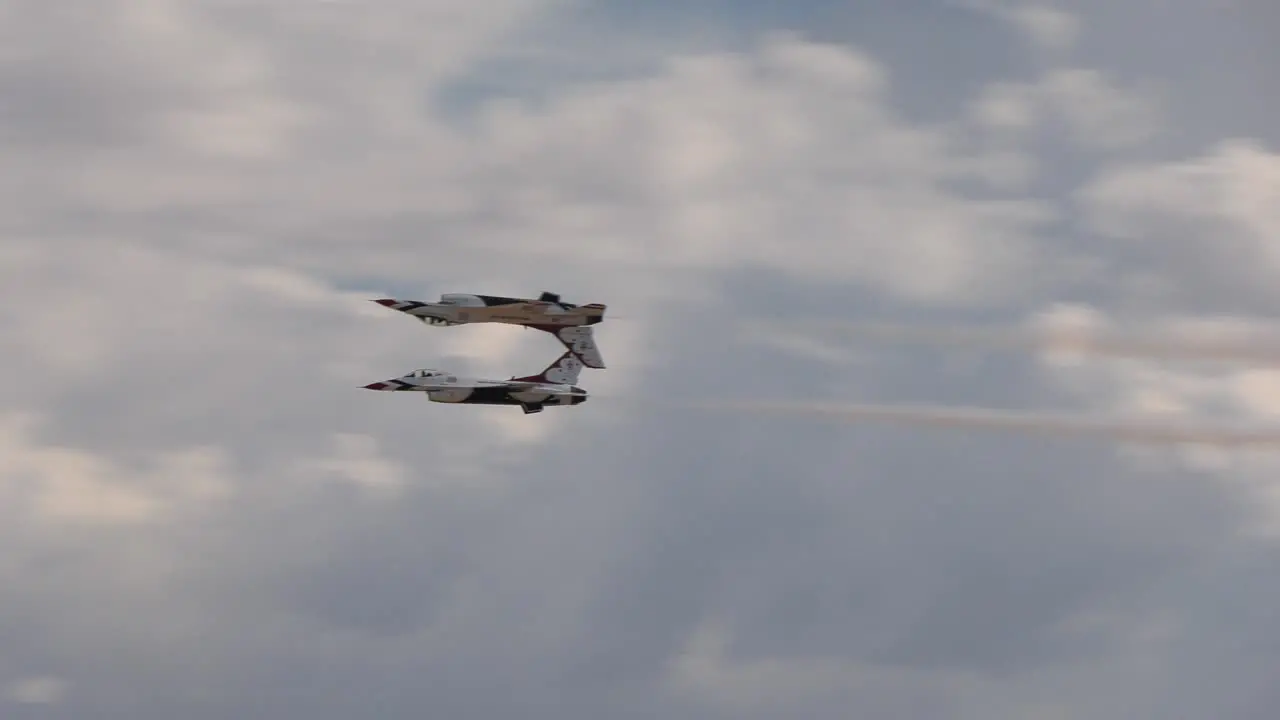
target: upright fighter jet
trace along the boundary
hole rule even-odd
[[[587,401],[588,393],[576,384],[582,365],[572,352],[566,352],[539,374],[505,380],[492,380],[462,377],[446,371],[430,368],[416,370],[398,378],[372,383],[363,387],[369,390],[422,392],[433,402],[457,404],[512,405],[520,406],[525,414],[541,412],[546,406],[573,406]]]

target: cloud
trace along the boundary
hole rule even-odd
[[[1208,451],[1212,446],[1267,447],[1279,411],[1276,326],[1264,318],[1241,316],[1115,316],[1094,306],[1054,303],[1015,325],[948,325],[861,323],[822,319],[782,321],[774,328],[752,324],[746,340],[845,369],[875,367],[880,353],[888,362],[922,345],[950,355],[1003,353],[1014,367],[1031,365],[1042,382],[1063,392],[1045,399],[1075,408],[1082,414],[1068,415],[1042,407],[1003,411],[992,408],[890,404],[874,405],[825,401],[749,400],[735,406],[746,412],[779,412],[832,417],[854,422],[883,422],[1102,437],[1121,443],[1185,445],[1174,457],[1247,488],[1269,515],[1262,525],[1280,528],[1280,506],[1275,504],[1274,459],[1265,449],[1261,454],[1226,454]],[[1147,460],[1161,453],[1129,451],[1125,454]]]
[[[715,708],[754,715],[791,710],[798,706],[838,704],[856,702],[883,710],[927,707],[940,711],[982,688],[982,678],[961,673],[922,673],[917,670],[858,663],[835,657],[736,660],[729,651],[730,643],[729,631],[722,625],[708,622],[697,629],[684,652],[672,663],[669,682],[673,690]]]
[[[708,408],[751,413],[789,413],[834,417],[850,422],[879,420],[884,422],[945,427],[1019,431],[1052,435],[1095,435],[1122,443],[1197,444],[1228,447],[1280,447],[1280,427],[1227,427],[1166,425],[1136,422],[1132,419],[1111,420],[1098,418],[1025,414],[996,411],[988,408],[929,407],[902,405],[815,404],[759,400],[752,402],[712,405]]]
[[[323,206],[322,196],[364,185],[366,192],[347,199],[353,205],[362,197],[376,207],[379,191],[402,196],[429,189],[394,176],[448,161],[448,135],[418,111],[419,91],[428,92],[492,49],[492,43],[545,5],[534,0],[503,0],[462,11],[451,1],[382,3],[373,13],[357,3],[194,3],[169,0],[116,0],[60,10],[25,1],[13,11],[23,22],[8,24],[9,57],[2,78],[9,93],[36,99],[5,124],[17,152],[33,164],[26,191],[38,208],[53,202],[73,203],[83,211],[132,212],[223,209],[235,203],[247,211],[265,202],[264,189],[275,186],[272,200],[293,199],[288,211]],[[30,133],[43,133],[47,140],[34,143]],[[69,163],[79,168],[73,176],[64,171]]]
[[[33,677],[20,680],[10,685],[7,695],[17,702],[30,705],[41,705],[59,703],[67,693],[66,683],[57,678],[43,677]]]
[[[1117,86],[1111,78],[1096,69],[1064,67],[1048,71],[1036,81],[1027,83],[1000,82],[989,85],[973,103],[972,115],[976,124],[1001,133],[1009,133],[1019,137],[1037,133],[1064,134],[1067,142],[1079,148],[1096,151],[1116,151],[1136,146],[1157,138],[1166,126],[1158,96],[1149,90]]]
[[[1150,361],[1227,363],[1264,368],[1280,366],[1280,334],[1273,323],[1246,317],[1199,317],[1145,318],[1123,322],[1107,317],[1094,307],[1056,303],[1017,325],[949,325],[899,324],[843,321],[834,319],[780,320],[770,324],[758,319],[743,325],[745,340],[833,362],[848,362],[852,351],[832,347],[837,341],[879,344],[922,344],[954,349],[1031,352],[1055,361],[1066,362],[1082,358],[1142,358]]]
[[[1204,303],[1215,303],[1216,309],[1240,312],[1271,305],[1275,295],[1269,271],[1277,262],[1273,239],[1280,230],[1280,157],[1256,141],[1227,139],[1206,150],[1201,156],[1181,161],[1124,165],[1108,169],[1077,193],[1086,229],[1135,250],[1149,268],[1156,268],[1165,287],[1156,289],[1170,301],[1195,302],[1207,310]]]
[[[1081,21],[1078,15],[1072,14],[1053,4],[1041,2],[1013,3],[996,0],[951,0],[950,4],[967,9],[989,14],[1009,24],[1016,29],[1037,49],[1058,52],[1068,50],[1075,46],[1081,29]]]
[[[663,76],[571,93],[539,112],[513,104],[494,105],[484,117],[495,172],[478,176],[500,213],[497,222],[520,222],[526,239],[541,252],[604,262],[700,268],[765,268],[818,282],[852,279],[910,302],[982,302],[1011,291],[1018,269],[1035,257],[1034,232],[1053,216],[1049,207],[1019,199],[968,201],[945,190],[954,179],[970,177],[985,158],[966,155],[956,139],[927,128],[915,128],[895,116],[885,97],[883,70],[857,52],[781,36],[763,45],[756,56],[710,55],[673,61]],[[574,239],[585,234],[594,240],[584,248]]]
[[[226,459],[218,450],[205,447],[166,450],[151,458],[149,471],[123,467],[108,458],[72,447],[58,447],[41,442],[35,436],[36,423],[33,417],[9,415],[0,426],[6,464],[0,480],[8,495],[25,507],[37,525],[44,523],[136,524],[157,521],[172,504],[219,497],[228,491]]]
[[[333,474],[372,493],[394,494],[403,489],[407,473],[406,469],[380,457],[377,439],[371,436],[348,433],[338,433],[333,437],[334,453],[332,457],[303,461],[297,469],[302,478]]]
[[[252,103],[223,94],[213,79],[197,100],[174,99],[181,111],[131,106],[126,121],[144,141],[82,153],[63,176],[49,170],[52,196],[99,213],[183,212],[201,228],[216,223],[220,253],[249,255],[254,245],[233,228],[240,223],[287,225],[290,235],[306,235],[312,256],[302,262],[317,271],[384,272],[384,268],[455,267],[498,249],[549,268],[607,262],[660,271],[671,267],[716,268],[728,257],[745,267],[767,267],[829,282],[847,273],[913,301],[941,302],[999,295],[1034,254],[1033,234],[1053,213],[1039,204],[1018,199],[970,200],[946,191],[948,183],[986,173],[1006,159],[973,156],[946,134],[896,118],[884,92],[884,70],[855,50],[780,37],[763,45],[756,56],[710,55],[673,61],[662,75],[564,94],[540,107],[511,101],[485,104],[474,128],[459,133],[439,116],[416,114],[403,105],[413,84],[432,80],[369,72],[378,82],[340,95],[341,82],[290,81],[313,35],[329,28],[317,20],[289,32],[289,42],[268,46],[253,33],[234,34],[237,59],[259,58],[259,71],[235,75],[236,88],[287,106],[299,120],[287,126],[245,115],[246,131],[201,131],[202,113],[251,112]],[[438,243],[429,256],[407,239],[369,243],[365,238],[391,233],[398,218],[447,227],[456,240]],[[176,43],[167,33],[193,32],[194,21],[170,5],[167,23],[136,41]],[[224,148],[207,157],[199,142],[229,142],[244,135],[249,146],[266,142],[274,155],[239,155]],[[394,36],[390,23],[416,20],[386,10],[360,22]],[[158,140],[153,125],[172,121],[191,137]],[[354,53],[372,40],[357,33],[335,43]],[[182,244],[207,253],[214,239],[202,231]],[[401,127],[383,126],[378,107],[396,118],[421,117]],[[354,112],[369,124],[358,136],[346,131]],[[217,208],[237,207],[235,220]],[[778,239],[799,234],[803,243]],[[199,88],[199,74],[186,87]]]
[[[1236,403],[1235,412],[1269,412],[1270,375],[1243,373],[1224,380],[1010,364],[981,367],[957,384],[930,353],[816,368],[744,345],[738,323],[773,309],[886,315],[890,321],[1026,313],[1021,303],[1063,286],[1050,272],[1065,255],[1090,254],[1119,298],[1142,296],[1135,278],[1111,250],[1059,244],[1077,208],[1026,183],[1028,167],[1053,176],[1066,144],[975,143],[967,110],[934,125],[899,110],[900,75],[858,47],[775,34],[737,52],[660,53],[596,83],[547,82],[534,97],[479,97],[463,105],[446,90],[519,42],[537,48],[537,22],[561,6],[533,2],[209,3],[121,0],[72,7],[35,1],[6,4],[0,89],[18,101],[0,111],[0,140],[9,163],[0,214],[6,302],[0,306],[4,440],[0,670],[13,705],[56,695],[31,678],[58,678],[60,717],[348,717],[376,705],[385,717],[476,715],[533,717],[920,714],[959,718],[1046,713],[1132,718],[1194,700],[1208,717],[1274,696],[1247,669],[1268,666],[1264,607],[1274,540],[1254,530],[1259,511],[1245,482],[1261,469],[1146,464],[1098,443],[778,423],[741,415],[715,419],[672,408],[692,397],[951,392],[990,404],[1058,397],[1086,406]],[[611,369],[583,379],[600,400],[527,418],[509,408],[451,408],[359,390],[360,385],[427,365],[498,376],[534,371],[560,351],[548,337],[507,328],[428,329],[366,301],[387,294],[421,299],[440,291],[535,292],[544,288],[618,311],[598,332]],[[1028,133],[1071,126],[1080,142],[1112,149],[1138,138],[1113,69],[1051,71],[1034,82]],[[1185,183],[1169,160],[1108,168],[1084,205],[1108,248],[1130,247],[1185,190],[1146,206],[1124,188]],[[1189,699],[1177,689],[1202,672],[1223,691]],[[1260,649],[1247,666],[1221,647],[1243,637]],[[1262,303],[1267,290],[1242,283],[1237,304]],[[1017,78],[958,78],[941,66],[938,81],[1017,82]],[[1101,112],[1064,116],[1068,99]],[[1231,601],[1250,612],[1213,615]],[[633,32],[627,52],[651,47]]]
[[[1268,358],[1266,339],[1274,336],[1273,323],[1245,318],[1199,317],[1148,318],[1144,324],[1148,330],[1193,340],[1205,352],[1163,353],[1145,358],[1109,359],[1088,353],[1075,355],[1068,361],[1043,354],[1039,359],[1044,377],[1096,413],[1154,413],[1170,418],[1255,426],[1261,433],[1280,417],[1280,396],[1277,392],[1280,370],[1271,363],[1240,362],[1255,354],[1254,361]],[[1252,496],[1261,516],[1251,526],[1253,531],[1272,533],[1280,526],[1280,504],[1275,503],[1280,486],[1275,483],[1276,456],[1272,454],[1226,454],[1198,451],[1178,453],[1181,460],[1220,478]],[[1102,325],[1116,327],[1119,323],[1094,310],[1094,315]],[[1065,315],[1059,310],[1044,317]]]
[[[1010,19],[1032,39],[1038,46],[1052,50],[1062,50],[1071,48],[1075,44],[1081,26],[1077,17],[1058,8],[1045,4],[1027,4],[1018,6],[1009,11]]]

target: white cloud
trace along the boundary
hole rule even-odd
[[[1064,699],[1063,687],[1072,685],[1073,667],[1059,667],[1038,677],[1021,677],[1012,682],[979,672],[968,672],[959,669],[915,667],[887,662],[860,661],[837,656],[791,657],[743,657],[733,653],[733,635],[723,622],[702,622],[691,635],[685,649],[671,661],[666,680],[671,690],[702,705],[748,717],[772,717],[781,712],[826,712],[831,708],[846,708],[853,704],[887,714],[909,714],[926,712],[933,716],[975,720],[997,716],[1055,720],[1073,717],[1076,704]],[[1133,617],[1126,616],[1117,620],[1133,624]]]
[[[825,282],[851,277],[914,302],[985,300],[1003,293],[1035,252],[1033,235],[1053,214],[1035,202],[966,200],[946,188],[955,179],[995,180],[1021,171],[1014,157],[971,155],[946,134],[896,118],[887,96],[883,69],[858,52],[782,36],[763,45],[754,56],[725,54],[673,61],[663,75],[567,94],[542,107],[505,102],[488,108],[476,130],[459,135],[438,118],[400,107],[395,116],[421,118],[402,128],[382,127],[374,116],[356,141],[340,123],[354,119],[325,105],[335,103],[360,113],[392,96],[405,101],[422,80],[394,74],[344,96],[309,95],[288,82],[306,38],[278,47],[255,45],[251,54],[272,70],[237,78],[257,93],[305,110],[311,124],[273,130],[272,155],[196,157],[186,148],[158,141],[81,155],[66,176],[50,178],[53,193],[76,205],[111,212],[185,209],[197,214],[235,205],[243,218],[287,227],[306,236],[313,255],[298,261],[322,273],[337,268],[408,277],[424,265],[458,270],[492,251],[540,259],[539,267],[601,263],[634,269],[766,267]],[[457,238],[434,244],[428,253],[420,243],[366,241],[383,221],[370,214],[402,214],[450,228]],[[260,250],[234,233],[223,233],[220,252],[261,258]],[[251,107],[206,87],[196,108]],[[208,253],[213,237],[177,241]],[[246,118],[257,138],[272,124]],[[267,256],[297,256],[277,244]],[[152,122],[143,111],[133,111],[138,123]],[[342,47],[354,51],[362,45],[347,39]],[[362,230],[355,223],[367,217],[373,226]]]
[[[1123,415],[1144,414],[1273,427],[1280,421],[1280,366],[1252,366],[1236,361],[1221,363],[1218,353],[1204,351],[1215,347],[1238,348],[1275,346],[1278,327],[1271,321],[1238,317],[1168,317],[1118,321],[1093,308],[1059,307],[1041,315],[1036,324],[1043,328],[1061,329],[1086,316],[1090,334],[1124,338],[1159,337],[1164,350],[1144,358],[1114,359],[1091,354],[1076,354],[1067,362],[1050,352],[1041,356],[1043,376],[1088,409]],[[1280,533],[1280,485],[1274,478],[1280,463],[1273,453],[1225,453],[1199,448],[1189,448],[1178,453],[1181,461],[1251,494],[1262,514],[1252,529],[1271,534]],[[1151,460],[1144,452],[1133,453],[1141,463]]]
[[[224,498],[231,490],[226,457],[216,449],[199,447],[161,451],[150,457],[142,468],[126,467],[110,457],[73,447],[63,447],[41,441],[36,434],[42,425],[32,416],[10,413],[0,425],[0,446],[6,461],[0,475],[0,486],[11,500],[21,500],[37,524],[48,522],[56,526],[64,522],[115,525],[132,525],[172,519],[171,512],[186,504],[199,504]]]
[[[507,219],[524,224],[526,238],[542,252],[601,262],[719,269],[764,267],[821,283],[852,279],[911,302],[967,302],[1000,296],[1035,254],[1034,234],[1053,214],[1046,208],[1031,202],[967,200],[945,189],[953,179],[980,173],[983,158],[964,155],[946,134],[896,118],[885,96],[883,71],[867,58],[849,50],[813,45],[786,36],[770,40],[755,56],[715,55],[673,62],[662,76],[573,93],[539,110],[504,102],[486,113],[484,166],[494,169],[473,178]]]
[[[405,488],[407,469],[400,464],[386,459],[381,452],[377,438],[372,436],[350,433],[335,433],[331,439],[333,450],[331,456],[300,461],[297,471],[304,478],[324,478],[331,474],[362,489],[375,496],[394,496]]]
[[[2,387],[4,535],[5,677],[22,679],[38,661],[76,689],[65,716],[189,717],[195,704],[235,717],[272,705],[309,718],[346,715],[380,697],[393,717],[438,713],[605,715],[622,704],[658,716],[770,700],[773,711],[865,708],[868,688],[889,707],[918,712],[921,693],[945,716],[1028,716],[1031,709],[1121,697],[1095,667],[1127,667],[1111,653],[1148,657],[1140,641],[1090,644],[1058,629],[1139,585],[1157,587],[1237,529],[1229,495],[1173,475],[1154,496],[1104,453],[1063,455],[1012,443],[966,467],[978,453],[784,427],[762,431],[675,413],[648,415],[606,398],[612,392],[676,399],[705,390],[864,389],[912,379],[879,366],[818,378],[735,347],[721,329],[768,304],[860,296],[867,308],[996,306],[1042,286],[1058,254],[1041,233],[1056,216],[1054,199],[1020,196],[1035,160],[1012,143],[988,152],[966,146],[966,123],[922,125],[895,111],[893,73],[861,51],[776,35],[743,52],[675,57],[650,74],[592,85],[547,88],[538,98],[445,108],[444,90],[544,6],[536,2],[198,3],[122,0],[82,4],[80,22],[46,1],[6,5],[0,88],[17,101],[0,112],[6,158],[0,252],[7,273],[0,350],[13,382]],[[366,301],[384,293],[419,298],[444,290],[531,293],[544,288],[608,305],[622,318],[597,330],[610,368],[581,382],[601,397],[579,408],[527,417],[510,408],[455,408],[358,388],[416,367],[443,366],[492,377],[535,371],[560,352],[552,338],[509,328],[429,329]],[[997,128],[1045,129],[1058,117],[1084,141],[1112,148],[1144,136],[1145,116],[1102,71],[1059,71],[995,99],[980,115]],[[1144,376],[1130,368],[1092,371],[1078,402],[1272,413],[1270,374]],[[899,655],[885,663],[849,627],[889,627],[861,604],[869,592],[900,621],[878,638]],[[1035,11],[1021,20],[1039,41],[1063,49],[1076,31],[1064,15]],[[660,695],[661,671],[693,635],[675,696]],[[1143,218],[1099,199],[1100,228],[1143,227]],[[1266,229],[1265,204],[1238,192],[1232,213]],[[736,612],[734,635],[699,632],[698,619]],[[993,690],[971,668],[1026,667]],[[1051,368],[1036,391],[1085,376],[1086,370]],[[1115,611],[1113,629],[1145,628],[1143,613]],[[744,274],[762,277],[748,294],[729,293]]]
[[[21,5],[24,23],[7,25],[8,71],[0,80],[15,96],[29,99],[11,130],[43,138],[52,131],[80,143],[25,143],[19,148],[36,172],[25,179],[35,207],[51,205],[42,195],[88,208],[127,212],[219,207],[227,203],[259,204],[266,189],[293,210],[324,207],[323,195],[344,194],[359,186],[366,191],[347,199],[350,206],[362,199],[379,208],[379,193],[415,200],[418,208],[434,188],[432,168],[444,168],[456,156],[440,120],[420,111],[440,85],[495,48],[502,37],[551,3],[534,0],[497,0],[472,6],[441,0],[330,4],[185,2],[181,0],[106,0],[81,7],[79,16],[67,16],[33,1]],[[76,173],[58,172],[73,163]]]
[[[690,637],[688,647],[672,662],[669,681],[675,690],[691,693],[700,700],[737,712],[794,709],[808,704],[823,705],[856,694],[881,693],[905,690],[919,692],[924,684],[911,670],[902,671],[849,662],[839,658],[764,658],[737,662],[728,652],[731,636],[726,627],[717,623],[703,623]],[[885,689],[884,685],[899,685]]]
[[[1280,261],[1275,238],[1280,235],[1280,156],[1256,142],[1236,139],[1221,142],[1194,159],[1172,162],[1122,165],[1105,170],[1077,194],[1086,229],[1142,253],[1146,266],[1129,274],[1133,282],[1156,272],[1162,285],[1158,291],[1165,302],[1181,301],[1206,312],[1220,308],[1230,311],[1271,308],[1277,296],[1272,276]],[[1206,302],[1218,303],[1217,307],[1205,307]]]
[[[31,705],[43,705],[59,703],[66,696],[68,689],[67,683],[59,678],[51,677],[30,677],[15,682],[8,686],[7,695],[14,702]]]
[[[1156,136],[1162,126],[1159,107],[1154,97],[1137,89],[1117,88],[1099,71],[1080,69],[1057,70],[1044,78],[1042,88],[1046,102],[1051,103],[1056,111],[1064,117],[1076,143],[1085,148],[1110,149],[1139,144]]]
[[[1080,17],[1053,4],[1044,2],[1010,2],[1006,0],[949,0],[951,5],[988,14],[1000,20],[1008,23],[1018,31],[1036,48],[1045,51],[1059,52],[1071,49],[1077,42],[1081,29]]]
[[[1051,5],[1040,3],[1019,5],[1007,11],[1010,19],[1038,46],[1050,50],[1065,50],[1075,46],[1080,30],[1080,22],[1078,17]]]
[[[972,109],[974,120],[982,126],[1009,131],[1026,132],[1036,127],[1041,117],[1041,109],[1038,105],[1035,87],[1022,84],[998,83],[985,88],[982,95],[975,100]]]
[[[109,463],[94,455],[69,448],[42,447],[32,443],[22,419],[10,417],[5,424],[3,433],[4,453],[6,459],[3,482],[8,495],[34,493],[31,509],[40,517],[54,519],[81,519],[108,522],[136,522],[149,519],[155,513],[157,502],[147,494],[120,482]]]
[[[1258,317],[1228,316],[1183,316],[1121,320],[1109,317],[1097,308],[1075,304],[1058,303],[1037,313],[1029,321],[1036,343],[1043,351],[1046,358],[1060,358],[1071,355],[1100,357],[1143,358],[1149,361],[1196,363],[1217,363],[1235,366],[1280,366],[1280,325]]]
[[[304,387],[319,380],[356,385],[461,355],[479,375],[535,371],[544,345],[503,328],[429,332],[398,317],[377,325],[359,293],[335,291],[324,276],[345,275],[418,285],[425,275],[451,278],[448,289],[524,287],[531,281],[598,294],[630,318],[625,327],[602,330],[602,345],[618,367],[643,367],[649,329],[672,307],[702,301],[693,288],[671,293],[672,272],[771,268],[807,280],[838,284],[853,280],[911,303],[989,301],[1018,290],[1018,270],[1038,256],[1033,233],[1052,213],[1033,202],[968,200],[948,188],[951,181],[985,173],[986,157],[965,153],[945,133],[894,117],[882,68],[856,51],[780,35],[750,55],[717,55],[673,60],[662,75],[565,93],[540,106],[507,103],[490,107],[472,132],[458,135],[435,115],[399,107],[395,129],[357,111],[391,97],[405,99],[421,81],[410,74],[381,74],[373,85],[303,82],[301,60],[319,36],[337,43],[332,52],[358,54],[376,37],[400,51],[401,25],[422,19],[398,4],[359,19],[360,33],[335,35],[340,16],[309,17],[281,42],[268,44],[221,12],[197,22],[197,7],[163,2],[155,13],[136,3],[112,35],[165,55],[164,78],[197,61],[187,47],[227,48],[238,60],[221,70],[202,69],[172,102],[128,107],[121,126],[151,129],[175,108],[233,108],[244,98],[222,94],[228,85],[304,108],[336,103],[344,112],[311,113],[321,125],[270,130],[272,153],[249,156],[225,152],[198,161],[168,135],[99,150],[44,168],[59,191],[44,199],[81,212],[106,213],[95,231],[40,233],[14,239],[30,304],[8,305],[11,356],[24,372],[58,373],[63,402],[108,376],[116,388],[197,379],[154,417],[172,419],[228,394],[246,398],[244,414],[265,412],[259,397],[313,397]],[[334,134],[362,118],[361,143],[373,156],[360,162]],[[504,416],[505,438],[534,440],[530,425]],[[375,209],[412,218],[409,234],[370,214]],[[53,217],[39,204],[18,211],[34,227]],[[623,390],[630,382],[614,372],[598,380],[605,392]],[[91,64],[104,66],[115,45],[100,40]],[[289,415],[301,416],[315,401],[303,398]],[[36,390],[30,386],[13,393],[34,403]],[[184,217],[161,223],[158,209]],[[140,200],[118,204],[118,192]]]
[[[1082,68],[1056,68],[1047,72],[1034,82],[1024,83],[997,82],[987,86],[972,104],[971,115],[977,124],[995,131],[1021,137],[1038,133],[1061,133],[1068,144],[1089,150],[1112,151],[1139,145],[1158,136],[1166,128],[1159,98],[1145,89],[1120,87],[1102,71]]]
[[[1161,228],[1191,223],[1195,230],[1223,230],[1228,234],[1215,238],[1202,238],[1216,250],[1229,243],[1248,244],[1245,249],[1256,250],[1268,264],[1274,262],[1271,240],[1280,229],[1280,155],[1270,152],[1258,142],[1238,139],[1220,142],[1200,157],[1178,162],[1116,167],[1105,172],[1081,192],[1081,199],[1096,230],[1115,237],[1148,242],[1168,243],[1169,239],[1153,235]]]

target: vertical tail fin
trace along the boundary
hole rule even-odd
[[[565,352],[538,375],[511,378],[514,380],[528,382],[537,382],[572,385],[577,383],[583,364],[573,352]]]
[[[596,369],[605,369],[605,364],[599,349],[595,344],[593,329],[589,326],[569,326],[561,327],[553,326],[537,325],[532,327],[547,332],[555,336],[578,360],[583,366]]]

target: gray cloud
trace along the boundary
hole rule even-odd
[[[0,388],[0,607],[0,712],[11,718],[338,718],[373,709],[384,717],[752,717],[902,714],[941,717],[1257,717],[1274,699],[1275,636],[1265,616],[1275,555],[1268,457],[1203,458],[1168,450],[1139,455],[1090,439],[971,435],[681,410],[693,399],[957,402],[1048,414],[1050,401],[1096,412],[1163,401],[1244,421],[1275,413],[1273,375],[1019,357],[955,366],[924,352],[823,354],[821,363],[742,339],[741,327],[765,317],[967,323],[1023,317],[1061,299],[1140,322],[1214,310],[1259,309],[1271,295],[1223,249],[1261,246],[1269,215],[1246,201],[1271,149],[1260,137],[1241,165],[1212,153],[1238,131],[1201,114],[1192,134],[1176,111],[1200,90],[1191,82],[1148,104],[1141,70],[1092,52],[1098,42],[1126,46],[1085,6],[1073,41],[1021,10],[1022,26],[1056,49],[1036,56],[1036,73],[988,76],[982,39],[1018,31],[990,15],[881,8],[885,28],[964,20],[970,64],[922,66],[870,44],[816,44],[844,28],[801,2],[748,43],[661,40],[590,21],[608,78],[591,85],[540,75],[538,93],[457,101],[456,82],[482,83],[493,59],[548,47],[547,23],[575,10],[531,1],[319,3],[117,1],[76,5],[23,2],[5,6],[0,136],[6,155],[0,351],[13,382]],[[425,329],[365,301],[382,293],[422,298],[441,291],[537,292],[608,303],[622,318],[599,329],[611,370],[585,377],[594,402],[534,417],[360,392],[359,385],[426,365],[503,377],[559,350],[513,328]],[[1027,135],[985,126],[971,110],[999,87],[1052,88],[1056,76],[1125,111],[1082,118],[1046,101]],[[933,82],[962,97],[934,121],[907,111]],[[1172,215],[1185,236],[1155,265],[1147,241]],[[1103,143],[1115,124],[1199,136],[1185,147],[1143,130]],[[1215,171],[1187,185],[1188,163]],[[1210,266],[1222,282],[1196,280]]]

